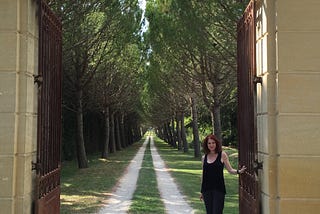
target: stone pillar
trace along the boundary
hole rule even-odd
[[[278,87],[277,107],[278,111],[277,122],[278,160],[278,182],[279,212],[284,213],[303,213],[314,214],[319,213],[320,207],[320,167],[316,164],[320,162],[320,146],[319,142],[320,136],[320,53],[320,26],[319,22],[320,16],[319,10],[320,6],[320,2],[315,0],[308,0],[304,1],[294,0],[287,0],[285,1],[277,1],[277,14],[278,66]]]
[[[271,214],[277,213],[277,203],[278,199],[277,190],[277,176],[278,178],[277,163],[278,155],[277,148],[277,107],[277,78],[278,72],[276,64],[277,63],[276,32],[276,24],[275,20],[276,14],[276,7],[275,0],[260,0],[256,2],[256,18],[257,22],[256,29],[256,36],[257,42],[256,49],[257,75],[263,77],[263,83],[257,85],[257,124],[259,161],[263,162],[263,170],[259,170],[259,179],[261,186],[261,201],[262,213]]]
[[[37,99],[37,89],[33,81],[33,75],[37,73],[38,61],[37,55],[38,35],[36,11],[37,5],[35,0],[0,0],[0,105],[0,205],[1,213],[11,214],[16,213],[32,213],[32,208],[34,181],[35,174],[32,170],[32,160],[36,157]]]
[[[320,212],[320,168],[318,164],[320,160],[320,146],[319,142],[320,136],[320,56],[320,26],[319,22],[320,16],[319,10],[320,2],[316,0],[257,0],[257,75],[264,77],[262,86],[258,85],[258,131],[259,157],[264,163],[263,169],[259,175],[262,193],[262,213],[271,214],[302,213],[315,214]]]

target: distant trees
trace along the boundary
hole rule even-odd
[[[148,106],[150,115],[154,115],[157,109],[167,109],[166,113],[162,113],[161,117],[157,114],[157,122],[161,135],[166,139],[176,139],[179,145],[180,139],[185,135],[178,128],[176,132],[172,132],[173,137],[166,136],[170,134],[168,124],[179,126],[181,119],[191,110],[192,114],[193,140],[195,151],[195,156],[199,156],[198,115],[198,105],[205,105],[212,118],[212,131],[222,140],[223,138],[221,108],[231,105],[235,106],[236,86],[236,24],[242,13],[245,3],[241,3],[231,0],[224,1],[218,0],[202,1],[192,0],[188,1],[177,0],[175,1],[158,1],[148,2],[146,14],[149,23],[149,30],[146,34],[148,44],[150,48],[149,58],[150,62],[150,76],[157,74],[158,78],[151,77],[150,81],[158,81],[158,88],[149,87],[148,91],[153,98],[153,106]],[[180,118],[173,123],[172,118]],[[227,114],[234,114],[234,112],[223,112]],[[235,111],[233,106],[230,110]]]

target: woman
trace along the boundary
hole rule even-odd
[[[228,172],[235,175],[243,173],[246,169],[245,165],[241,169],[237,170],[232,167],[229,161],[228,155],[222,150],[221,142],[217,139],[215,135],[211,134],[204,139],[202,146],[205,154],[202,158],[202,182],[201,189],[200,200],[204,200],[205,205],[207,214],[222,214],[223,212],[225,195],[226,193],[225,185],[223,173],[224,165]]]

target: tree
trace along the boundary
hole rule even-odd
[[[152,51],[162,56],[166,55],[176,59],[176,63],[174,67],[179,67],[180,75],[182,75],[192,83],[197,82],[197,94],[201,96],[212,116],[212,125],[215,134],[222,140],[221,119],[220,113],[221,106],[226,105],[230,96],[228,96],[236,87],[236,24],[238,19],[241,15],[244,4],[236,2],[231,0],[227,1],[216,0],[212,1],[198,1],[194,0],[188,1],[179,0],[175,1],[155,1],[156,6],[150,4],[148,13],[147,13],[150,24],[151,37],[155,37],[152,43]]]

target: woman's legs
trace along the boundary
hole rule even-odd
[[[213,211],[212,207],[213,205],[213,192],[211,191],[207,191],[203,193],[203,198],[205,205],[206,209],[206,213],[209,214],[211,214]]]
[[[223,213],[225,194],[217,191],[208,191],[203,193],[203,197],[206,209],[207,214],[223,214]]]
[[[223,214],[224,205],[225,195],[224,193],[217,191],[213,191],[213,210],[212,214]]]

